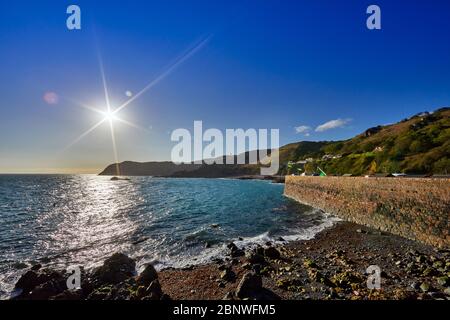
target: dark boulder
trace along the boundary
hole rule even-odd
[[[135,275],[135,263],[132,259],[125,255],[121,253],[116,253],[106,260],[103,265],[95,269],[92,274],[92,277],[97,287],[98,286],[109,284],[117,284],[124,281],[129,278]]]
[[[234,258],[240,257],[245,255],[245,252],[243,250],[239,249],[233,251],[231,251],[230,255],[233,259]]]
[[[252,264],[265,264],[266,261],[265,260],[264,256],[255,252],[248,252],[246,255],[247,261]]]
[[[147,264],[141,274],[137,277],[136,281],[138,285],[141,285],[146,287],[150,285],[151,282],[158,279],[158,275],[156,270],[155,269],[152,264]]]
[[[162,298],[163,294],[159,281],[156,279],[152,281],[146,290],[145,295],[150,298],[147,300],[159,300]]]
[[[28,294],[26,298],[32,300],[47,300],[54,296],[55,296],[63,292],[67,287],[66,287],[64,282],[58,281],[54,279],[51,280],[46,282],[36,287]]]
[[[259,293],[261,291],[262,287],[262,280],[261,276],[257,275],[256,274],[251,272],[247,272],[243,277],[237,287],[236,292],[236,296],[242,299],[244,298],[248,298],[253,297]]]
[[[24,275],[22,275],[15,285],[15,289],[22,289],[23,295],[29,292],[38,286],[50,281],[53,280],[60,282],[65,280],[62,273],[53,270],[47,269],[42,269],[40,270],[31,270],[27,271]]]
[[[236,277],[236,274],[230,269],[232,268],[227,268],[223,270],[220,275],[220,278],[225,281],[230,282],[234,281]]]
[[[231,257],[235,258],[238,257],[245,255],[245,252],[237,247],[233,242],[232,242],[227,245],[228,250],[229,249],[230,249],[230,253]]]
[[[264,255],[269,258],[272,259],[280,259],[281,255],[279,251],[274,247],[269,247],[264,249]]]
[[[264,254],[264,248],[262,246],[258,245],[254,250],[255,253],[263,256]]]
[[[251,269],[257,274],[260,274],[262,269],[262,268],[261,264],[253,264]]]

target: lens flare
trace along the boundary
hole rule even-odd
[[[43,100],[48,104],[50,105],[54,105],[58,103],[59,99],[58,95],[54,92],[45,92],[43,96]]]

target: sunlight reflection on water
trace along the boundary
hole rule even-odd
[[[155,263],[157,267],[172,266],[178,267],[207,261],[223,254],[226,242],[235,240],[239,246],[276,239],[279,235],[291,240],[311,238],[317,232],[333,223],[333,218],[283,197],[283,186],[263,181],[248,181],[224,179],[170,179],[146,177],[133,177],[129,180],[111,181],[109,177],[89,175],[0,175],[0,297],[4,297],[22,273],[24,267],[37,263],[58,268],[65,268],[70,265],[81,265],[87,268],[100,264],[113,253],[121,251],[136,259],[139,267],[148,262]],[[243,237],[244,241],[236,241],[239,237]],[[213,223],[220,227],[212,228]]]

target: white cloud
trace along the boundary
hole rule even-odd
[[[331,120],[320,125],[315,128],[316,133],[317,132],[321,132],[326,131],[331,129],[343,127],[351,121],[351,119],[334,119],[336,120]]]
[[[297,133],[308,133],[306,132],[310,131],[311,127],[303,125],[295,127],[296,134]]]

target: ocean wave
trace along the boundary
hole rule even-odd
[[[226,257],[228,250],[226,246],[228,242],[233,242],[239,249],[250,249],[260,245],[264,245],[268,242],[277,245],[285,244],[291,242],[303,240],[311,240],[319,233],[324,230],[331,227],[336,223],[343,220],[333,215],[325,212],[319,209],[313,209],[304,215],[319,216],[322,222],[320,224],[306,228],[295,228],[289,229],[289,233],[283,234],[284,233],[271,235],[269,231],[250,237],[242,237],[231,239],[226,243],[222,243],[216,247],[203,249],[196,254],[176,257],[159,260],[147,261],[140,263],[141,267],[147,263],[156,263],[156,268],[160,270],[168,268],[183,268],[196,265],[209,263],[217,259],[222,259]],[[196,234],[206,231],[203,228],[194,234]]]

